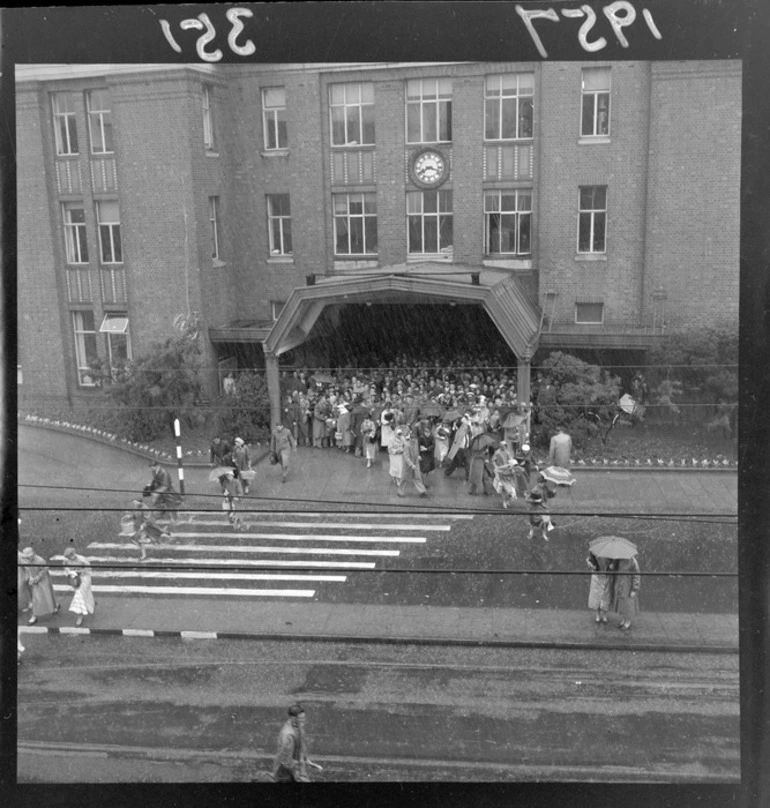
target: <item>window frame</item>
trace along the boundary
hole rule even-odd
[[[65,98],[72,99],[74,104],[75,93],[71,91],[59,91],[51,93],[52,110],[56,156],[61,157],[77,156],[80,154],[77,133],[76,111],[73,109],[62,112],[57,109],[57,100]],[[66,132],[66,144],[61,143],[63,133],[60,129],[60,121],[64,121],[64,132]],[[67,151],[62,151],[64,144],[68,147]],[[74,150],[72,150],[72,143],[74,139]]]
[[[453,82],[450,77],[434,78],[407,79],[405,83],[405,140],[408,145],[443,143],[452,143],[452,135]],[[410,107],[418,109],[419,133],[418,139],[410,139]],[[433,106],[433,121],[437,138],[426,138],[425,133],[426,113]],[[419,84],[419,96],[410,100],[409,91],[410,84]],[[435,95],[426,97],[426,82],[433,82],[435,86]],[[445,110],[446,124],[446,136],[442,137],[441,126],[442,118],[441,111],[443,106]],[[441,83],[449,83],[449,97],[441,97]]]
[[[484,194],[484,250],[487,257],[502,256],[532,257],[532,206],[533,188],[512,188],[510,189],[485,189]],[[500,243],[502,247],[502,234],[504,230],[502,226],[502,216],[514,217],[515,248],[514,252],[500,250],[496,251],[491,251],[491,233],[490,229],[491,219],[495,214],[501,218],[501,224],[497,229],[500,239]],[[525,252],[521,250],[522,216],[528,217],[529,237],[529,249]],[[503,196],[515,196],[515,208],[511,210],[503,210]],[[498,205],[495,211],[487,210],[487,198],[497,196]],[[520,208],[520,201],[525,195],[529,197],[529,204],[527,208]]]
[[[377,215],[376,192],[341,192],[332,194],[332,207],[334,246],[334,255],[339,258],[371,256],[377,256],[379,247],[377,227]],[[338,221],[345,221],[348,252],[338,252]],[[361,241],[363,246],[363,252],[353,252],[353,233],[358,227],[351,227],[351,220],[356,223],[360,222]],[[375,243],[373,249],[368,249],[367,236],[367,222],[373,223],[374,231],[373,235]],[[361,213],[351,213],[351,201],[360,201]],[[345,200],[345,214],[337,214],[337,202],[343,199]],[[373,202],[373,212],[367,211],[367,202]],[[373,237],[370,232],[369,238]]]
[[[574,305],[574,321],[576,325],[604,325],[605,306],[604,301],[576,301]],[[599,320],[582,320],[578,318],[578,311],[580,306],[599,306],[601,311],[601,316]]]
[[[216,146],[212,97],[213,95],[210,85],[203,83],[201,96],[203,127],[203,137],[204,147],[206,151],[216,151]]]
[[[90,359],[98,358],[97,341],[97,334],[93,310],[72,310],[70,313],[75,352],[75,368],[77,376],[78,387],[89,388],[96,388],[97,384],[89,365]],[[84,315],[90,315],[92,319],[92,328],[88,329],[82,321]],[[86,341],[89,336],[92,337],[93,352],[89,359],[88,346]],[[78,318],[80,322],[81,328],[78,327]]]
[[[431,190],[424,189],[415,191],[407,191],[406,209],[407,223],[407,256],[424,255],[446,255],[453,254],[454,244],[453,197],[452,190],[439,189]],[[426,234],[426,220],[432,220],[435,219],[437,250],[425,250]],[[412,249],[412,234],[411,219],[420,217],[420,237],[422,249],[418,251]],[[451,227],[451,243],[445,247],[441,247],[442,223],[442,218],[448,220]],[[426,196],[430,194],[437,194],[435,211],[429,210],[426,214],[425,207]],[[420,212],[410,212],[409,198],[415,199],[420,198]],[[442,209],[441,199],[450,199],[449,210]]]
[[[263,146],[266,151],[276,151],[288,149],[288,131],[285,117],[286,107],[286,92],[285,87],[265,87],[261,90],[263,127]],[[281,91],[283,95],[283,104],[279,106],[267,106],[267,94],[272,91]],[[271,146],[268,134],[272,130],[276,145]],[[283,129],[285,142],[281,144],[281,122],[283,125]],[[284,113],[281,121],[280,112]]]
[[[209,216],[212,252],[211,257],[213,261],[220,261],[220,232],[221,228],[220,203],[220,197],[216,195],[208,196],[209,204]]]
[[[122,240],[118,200],[95,200],[96,209],[97,231],[99,243],[99,260],[102,265],[114,265],[124,263],[123,259]],[[114,204],[118,210],[118,216],[117,221],[102,221],[101,217],[102,213],[102,205],[106,203]],[[105,243],[103,235],[103,228],[107,229],[109,233],[111,260],[105,259]],[[116,251],[115,246],[117,240],[117,250],[119,257],[115,257]],[[114,237],[117,232],[117,239]]]
[[[100,88],[86,91],[86,108],[87,114],[90,149],[92,155],[101,155],[114,154],[114,143],[112,148],[107,148],[107,141],[105,125],[105,116],[110,116],[106,119],[110,130],[110,140],[112,140],[111,97],[110,92],[108,88]],[[109,107],[105,109],[92,109],[91,105],[92,101],[92,95],[97,92],[106,94],[110,103]],[[93,125],[92,126],[95,116],[98,123],[100,138],[103,148],[99,149],[95,148]]]
[[[99,332],[105,334],[107,350],[107,355],[110,368],[114,371],[116,364],[114,357],[114,348],[112,339],[125,338],[126,342],[126,361],[132,361],[132,351],[130,333],[130,319],[127,313],[123,312],[105,312]],[[110,321],[115,321],[118,327],[110,327]],[[123,319],[126,323],[120,323]]]
[[[85,206],[79,202],[62,202],[61,205],[65,247],[65,260],[66,264],[82,266],[90,263],[89,258],[87,228],[85,213]],[[67,215],[73,211],[82,211],[83,222],[72,222]]]
[[[592,68],[582,68],[581,73],[580,137],[590,139],[607,138],[611,136],[610,120],[611,116],[611,102],[612,80],[611,67],[596,67]],[[607,89],[591,90],[586,90],[586,73],[598,73],[603,71],[607,73],[608,85]],[[589,96],[593,96],[590,123],[591,132],[585,132],[586,122],[586,101]],[[606,112],[606,131],[600,131],[599,117],[602,111]],[[600,109],[600,99],[606,96],[606,110]]]
[[[526,71],[515,73],[492,74],[485,77],[484,92],[484,141],[490,143],[503,143],[513,141],[534,141],[534,111],[535,89],[535,73]],[[509,137],[505,136],[503,130],[505,117],[504,112],[506,99],[514,101],[515,107],[515,134]],[[497,104],[497,129],[495,137],[488,137],[488,104],[493,101]],[[531,112],[530,129],[530,134],[526,135],[521,134],[522,112],[523,99],[529,99]],[[515,91],[506,93],[503,84],[503,80],[508,77],[516,77]],[[531,92],[521,92],[520,79],[524,76],[531,77]],[[498,92],[490,92],[490,80],[499,80]]]
[[[266,194],[266,208],[268,231],[268,246],[270,258],[293,257],[293,243],[291,221],[291,199],[289,193]],[[288,213],[280,212],[276,213],[273,209],[274,200],[285,199],[287,203]],[[281,243],[276,247],[275,238],[277,234]],[[287,239],[289,243],[289,250],[285,249]],[[274,227],[278,229],[274,234]]]
[[[328,85],[329,124],[330,142],[332,147],[341,148],[351,147],[372,146],[376,145],[376,137],[374,115],[374,82],[339,82]],[[335,128],[334,109],[343,109],[344,142],[335,142]],[[349,130],[348,109],[358,109],[358,140],[349,138]],[[365,128],[364,107],[369,108],[371,115],[371,141],[364,140]],[[343,100],[339,103],[334,103],[333,98],[335,88],[342,88]],[[354,101],[348,101],[348,93],[354,86],[357,90],[358,100]],[[370,88],[371,101],[364,101],[364,88]]]
[[[586,185],[578,187],[578,208],[577,241],[576,247],[578,255],[606,255],[607,251],[608,227],[608,185]],[[583,189],[604,189],[604,208],[582,208],[582,195]],[[590,241],[591,249],[587,250],[581,250],[580,233],[581,235],[581,222],[584,215],[590,216]],[[594,249],[595,245],[595,228],[597,215],[603,215],[603,242],[602,249]]]

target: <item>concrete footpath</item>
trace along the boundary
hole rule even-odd
[[[64,634],[121,634],[127,636],[182,636],[192,638],[229,638],[472,645],[481,646],[622,649],[656,651],[738,653],[738,614],[664,613],[642,611],[630,631],[620,632],[615,622],[597,626],[592,613],[578,610],[461,608],[447,607],[282,602],[270,599],[246,606],[232,601],[181,597],[120,597],[99,595],[97,611],[80,630],[74,627],[75,616],[67,611],[69,595],[62,602],[62,614],[41,619],[36,626],[27,626],[24,614],[18,618],[24,636],[50,632]],[[387,477],[386,457],[382,456],[373,470],[367,470],[362,460],[335,450],[300,449],[286,485],[280,482],[280,470],[261,462],[252,488],[262,510],[272,501],[284,511],[294,499],[298,509],[332,503],[395,507],[414,513],[423,508],[450,512],[499,510],[498,497],[468,496],[460,471],[450,478],[434,471],[429,477],[429,499],[418,499],[413,487],[407,499],[398,499]],[[737,474],[736,470],[653,469],[592,469],[575,467],[576,485],[570,489],[561,489],[552,511],[733,514],[737,513]],[[117,469],[123,462],[136,468],[137,458],[117,448],[81,438],[26,426],[19,429],[20,453],[26,446],[26,462],[34,462],[37,435],[44,433],[46,455],[57,457],[59,474],[65,473],[60,464],[82,458],[82,452],[73,455],[72,440],[89,453],[90,463],[77,465],[79,485],[89,468],[94,488],[104,484],[104,468]],[[188,469],[188,492],[211,492],[207,467]],[[21,485],[30,472],[23,467],[20,454],[19,477]],[[36,480],[45,484],[37,467]]]

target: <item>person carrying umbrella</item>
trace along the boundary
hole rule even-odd
[[[617,612],[621,619],[618,625],[619,629],[625,631],[631,628],[632,621],[639,611],[638,595],[641,582],[640,569],[636,556],[638,551],[635,545],[624,537],[607,536],[594,539],[588,546],[593,555],[613,559],[608,570],[611,576],[611,610]]]
[[[515,485],[514,469],[518,465],[510,451],[507,441],[502,440],[492,458],[492,463],[494,467],[494,478],[493,487],[502,497],[502,504],[505,509],[517,499],[517,493]]]

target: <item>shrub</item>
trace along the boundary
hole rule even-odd
[[[221,410],[220,431],[229,436],[240,436],[248,443],[265,440],[269,436],[270,428],[270,403],[267,385],[264,375],[253,372],[245,372],[238,375],[235,395],[221,396],[216,404]]]

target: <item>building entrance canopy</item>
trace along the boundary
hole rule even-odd
[[[278,357],[304,343],[325,307],[335,305],[377,303],[421,303],[475,305],[483,307],[518,360],[518,399],[528,403],[530,395],[529,363],[536,350],[539,337],[540,313],[531,302],[515,277],[508,276],[494,283],[470,283],[447,278],[455,276],[446,271],[438,274],[392,269],[355,277],[332,277],[309,286],[294,288],[263,344],[265,355],[273,425],[280,419],[280,398],[278,374]]]

